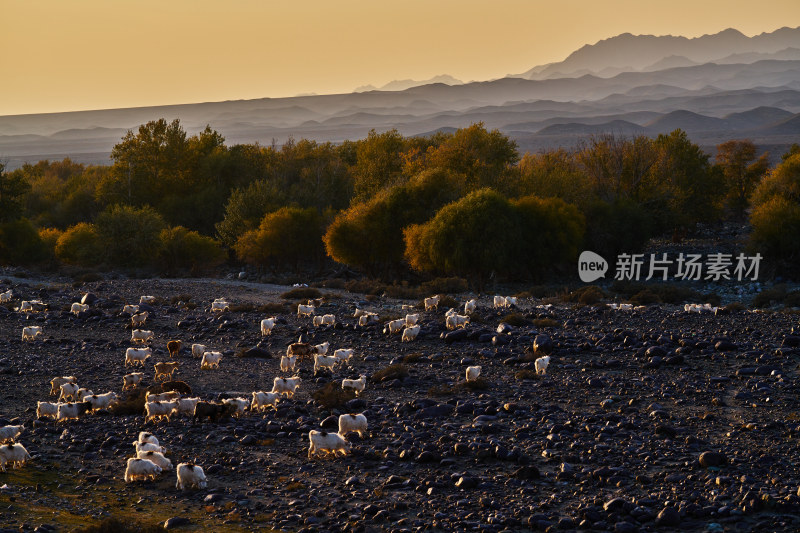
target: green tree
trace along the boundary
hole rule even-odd
[[[104,251],[104,259],[111,265],[139,268],[152,265],[156,259],[160,245],[160,233],[165,226],[164,220],[155,210],[148,206],[137,208],[131,206],[117,205],[106,210],[97,217],[95,225]]]
[[[23,197],[30,188],[30,184],[27,182],[22,174],[14,172],[10,173],[5,170],[5,164],[0,161],[0,223],[13,221],[20,217],[23,211]]]
[[[318,261],[322,254],[323,219],[315,208],[302,208],[285,207],[265,216],[257,229],[249,231],[240,237],[235,248],[238,256],[241,260],[263,267],[281,263],[291,265],[297,271],[302,260]]]
[[[255,229],[266,214],[276,210],[285,204],[286,200],[283,192],[274,181],[260,180],[243,188],[235,189],[231,194],[225,206],[225,212],[223,220],[216,224],[217,233],[223,243],[230,247],[234,246],[242,235],[250,230]]]
[[[403,169],[403,154],[406,145],[403,136],[395,129],[378,134],[373,128],[365,139],[357,142],[356,153],[356,163],[352,170],[354,182],[354,200],[358,202],[366,201],[382,189],[397,184]]]
[[[758,182],[768,171],[768,154],[764,153],[756,159],[756,146],[751,140],[731,140],[717,146],[716,162],[722,170],[728,192],[728,204],[737,216],[743,216],[748,205],[748,199]]]
[[[33,264],[46,259],[47,252],[46,248],[33,224],[28,219],[22,218],[0,223],[0,264]]]
[[[187,270],[194,274],[207,273],[225,261],[225,254],[217,242],[213,239],[180,226],[163,229],[159,235],[160,247],[158,256],[161,266],[168,274],[173,275],[183,270]]]
[[[103,263],[104,257],[103,248],[97,231],[94,225],[82,222],[69,228],[58,237],[55,247],[56,258],[65,263],[83,266],[96,266]]]

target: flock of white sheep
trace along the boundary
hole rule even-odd
[[[276,407],[283,397],[292,398],[303,382],[299,375],[290,377],[278,376],[274,378],[272,391],[254,391],[251,398],[230,398],[217,402],[204,401],[198,397],[184,397],[178,389],[157,394],[147,391],[145,398],[145,421],[157,422],[178,415],[192,416],[194,420],[226,414],[239,417],[248,410],[254,412]],[[60,376],[50,380],[50,395],[58,395],[58,402],[38,402],[37,413],[38,418],[49,417],[61,422],[77,419],[86,413],[111,408],[119,399],[113,390],[100,395],[79,385],[75,376]],[[149,432],[142,432],[134,443],[135,455],[128,458],[124,478],[126,482],[154,479],[173,468],[157,438]],[[338,433],[310,430],[308,457],[347,454],[352,448],[346,437],[351,431],[363,436],[367,433],[368,423],[365,414],[342,414],[338,421]],[[354,348],[338,348],[329,357],[330,342],[314,345],[298,342],[290,345],[280,361],[280,372],[285,373],[295,372],[300,357],[313,356],[314,374],[324,369],[332,370],[338,365],[350,365],[354,355]],[[147,322],[148,312],[139,310],[139,305],[156,302],[155,296],[142,296],[138,305],[125,305],[122,312],[131,315],[132,332],[131,343],[144,346],[126,348],[124,366],[139,365],[143,367],[152,354],[153,331],[141,329]],[[0,468],[22,466],[30,457],[26,449],[16,441],[24,426],[4,426],[0,430]],[[387,321],[384,332],[390,335],[402,332],[401,342],[413,342],[420,333],[420,313],[408,313],[404,318]],[[205,488],[207,481],[201,466],[186,462],[178,464],[176,471],[178,489]],[[306,304],[298,304],[297,317],[309,317],[313,327],[336,325],[335,314],[315,315],[320,301],[311,300]],[[477,310],[477,300],[473,299],[464,303],[464,316],[450,308],[445,314],[446,327],[451,330],[469,326],[470,316]],[[191,357],[201,359],[200,369],[219,369],[222,352],[209,350],[204,344],[192,344]],[[154,382],[160,379],[171,380],[180,363],[176,361],[154,363]],[[358,379],[343,379],[341,386],[359,395],[366,389],[367,377],[361,374]],[[353,316],[361,327],[380,320],[377,313],[357,308]],[[133,372],[123,375],[123,391],[139,387],[144,377],[144,372]],[[21,302],[19,312],[33,313],[45,310],[46,304],[35,300]],[[278,323],[276,316],[260,321],[261,336],[270,335]],[[494,308],[507,308],[517,304],[515,297],[494,296]],[[35,340],[42,332],[40,326],[23,327],[23,340]],[[230,304],[222,298],[212,301],[210,312],[229,312]],[[175,359],[180,353],[183,344],[179,339],[167,342],[169,356]],[[466,382],[477,381],[481,372],[481,366],[468,366],[466,370]],[[424,300],[425,312],[437,310],[442,297],[432,296]],[[550,356],[535,360],[536,373],[545,374],[550,361]],[[69,310],[76,315],[89,309],[89,305],[75,302]],[[10,301],[12,292],[0,294],[4,301]],[[413,306],[403,305],[403,311],[414,310]]]

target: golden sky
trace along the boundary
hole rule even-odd
[[[800,27],[800,0],[762,0],[754,3],[725,0],[566,0],[543,2],[536,0],[275,0],[0,0],[0,115],[286,96],[304,93],[341,93],[368,84],[379,86],[396,79],[425,79],[445,73],[465,81],[491,79],[525,71],[536,65],[561,60],[577,48],[622,33],[697,36],[733,27],[749,36],[785,26]]]

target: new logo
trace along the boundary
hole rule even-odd
[[[603,257],[591,251],[584,251],[579,255],[578,266],[578,271],[580,279],[585,283],[590,283],[604,277],[608,269],[608,263]]]

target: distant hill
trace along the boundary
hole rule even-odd
[[[408,79],[404,80],[395,80],[380,87],[376,87],[372,85],[368,85],[357,87],[353,92],[382,91],[402,91],[413,87],[437,83],[442,83],[446,85],[460,85],[465,83],[447,74],[439,75],[427,80],[420,81]]]

